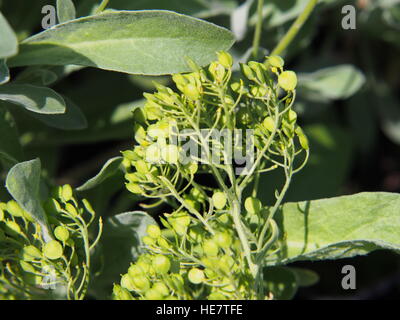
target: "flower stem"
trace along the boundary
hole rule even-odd
[[[96,10],[95,13],[98,14],[102,12],[107,6],[109,2],[109,0],[103,0],[99,6]]]
[[[272,55],[280,55],[290,44],[298,33],[301,28],[307,20],[314,8],[318,2],[318,0],[310,0],[303,11],[298,17],[290,28],[285,35],[278,44],[273,50],[271,54]]]
[[[263,10],[264,0],[258,0],[257,13],[258,15],[257,22],[254,35],[253,44],[253,57],[257,57],[257,56],[259,49],[260,42],[262,30],[263,16]]]

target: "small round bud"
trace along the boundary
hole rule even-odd
[[[262,204],[260,200],[256,198],[252,197],[248,197],[245,201],[245,210],[251,214],[258,214],[262,208]]]
[[[7,233],[13,235],[16,233],[19,234],[21,233],[21,229],[19,225],[16,222],[9,220],[7,221],[6,222],[6,227],[7,227],[5,231]]]
[[[222,51],[218,53],[218,59],[219,63],[227,69],[229,69],[231,68],[233,64],[233,60],[232,56],[228,53],[224,51]]]
[[[113,295],[116,300],[133,300],[133,298],[129,291],[124,288],[123,289],[120,285],[114,284],[113,291]]]
[[[192,84],[188,83],[184,88],[183,86],[183,92],[187,98],[188,98],[191,100],[198,100],[200,97],[200,92],[196,86]]]
[[[20,263],[21,269],[26,272],[33,273],[35,273],[35,270],[33,266],[29,263],[25,261],[21,260]]]
[[[141,276],[140,276],[132,278],[130,277],[132,280],[133,285],[138,289],[142,291],[147,291],[150,287],[150,282],[147,278],[147,277],[143,275]]]
[[[280,87],[287,91],[292,91],[296,88],[297,84],[297,77],[295,72],[291,71],[285,71],[281,73],[278,78],[278,82]]]
[[[206,240],[203,245],[203,249],[205,254],[209,256],[217,256],[219,251],[219,249],[217,243],[212,240]]]
[[[227,200],[225,193],[221,192],[215,192],[212,197],[213,203],[215,207],[219,210],[223,209],[226,206]]]
[[[160,254],[154,257],[152,261],[152,266],[156,272],[157,273],[161,274],[165,274],[170,270],[171,264],[170,260],[165,256]]]
[[[303,130],[299,127],[297,127],[295,131],[299,139],[300,145],[301,145],[303,149],[308,150],[309,148],[309,144],[307,136],[304,134]]]
[[[63,254],[63,248],[61,244],[57,241],[56,240],[52,240],[50,241],[44,245],[43,250],[43,252],[44,256],[51,260],[55,260],[60,258]]]
[[[77,216],[79,215],[77,210],[71,203],[67,203],[65,206],[65,208],[69,214],[71,214],[73,216]]]
[[[160,237],[161,236],[161,232],[160,228],[156,225],[149,225],[147,228],[147,234],[152,238],[156,239]]]
[[[255,74],[253,70],[246,64],[241,64],[241,68],[242,72],[246,78],[252,81],[256,80]]]
[[[135,290],[135,286],[133,282],[133,279],[127,274],[126,274],[121,277],[121,284],[122,288],[124,288],[130,291],[134,291]]]
[[[148,300],[162,300],[164,298],[162,294],[156,290],[154,289],[149,289],[145,294],[145,299]]]
[[[179,159],[179,151],[177,146],[175,145],[167,145],[161,149],[161,155],[163,160],[170,164],[177,164]]]
[[[152,246],[156,244],[156,242],[154,238],[148,236],[144,236],[143,238],[142,236],[142,241],[145,245],[150,246]]]
[[[7,210],[12,216],[17,217],[23,217],[24,215],[24,211],[20,206],[15,200],[12,200],[7,203]]]
[[[67,202],[71,200],[73,196],[73,191],[71,186],[67,184],[63,186],[61,190],[61,196],[64,201]]]
[[[146,150],[146,160],[149,162],[154,163],[158,163],[161,159],[161,152],[157,143],[154,144],[150,145]]]
[[[169,295],[170,294],[170,290],[168,288],[165,284],[161,282],[158,282],[153,285],[152,290],[153,290],[157,291],[160,295],[164,297]]]
[[[214,236],[214,240],[218,245],[219,247],[224,248],[229,248],[232,243],[232,237],[226,232],[219,232]]]
[[[130,183],[126,184],[126,186],[127,190],[134,194],[142,194],[143,190],[142,189],[138,184],[134,183]]]
[[[284,60],[279,56],[277,55],[273,55],[269,57],[268,60],[269,65],[276,68],[282,68],[284,65]]]
[[[203,271],[197,268],[192,268],[188,273],[188,277],[189,281],[193,283],[194,284],[198,284],[202,283],[205,279],[205,276]]]
[[[262,124],[264,128],[268,130],[269,132],[273,132],[275,129],[275,121],[270,117],[266,117],[263,122],[263,124]]]
[[[59,226],[54,230],[54,234],[57,239],[63,242],[66,242],[69,238],[70,235],[68,229],[63,226]]]
[[[22,251],[22,259],[25,261],[32,261],[36,259],[40,259],[42,258],[42,254],[39,249],[32,245],[28,245],[30,246],[25,246]]]

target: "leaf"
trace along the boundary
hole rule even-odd
[[[9,69],[8,68],[6,63],[4,59],[0,59],[0,85],[1,85],[8,82],[10,79]]]
[[[33,117],[41,121],[47,125],[51,127],[63,130],[81,130],[87,128],[87,121],[85,116],[82,112],[69,98],[63,97],[66,104],[66,112],[62,114],[38,114],[36,113],[32,114]]]
[[[299,93],[314,101],[322,101],[342,99],[347,99],[361,89],[365,82],[365,76],[357,69],[351,65],[340,65],[333,67],[325,68],[312,73],[303,74],[299,74]]]
[[[7,101],[19,105],[32,112],[43,114],[63,114],[65,111],[65,102],[62,97],[50,88],[36,86],[25,84],[7,84],[0,87],[0,100]]]
[[[298,288],[297,279],[295,273],[290,269],[286,267],[268,267],[263,270],[264,274],[264,278],[265,288],[266,292],[272,293],[274,299],[279,300],[289,300],[293,298],[296,293]]]
[[[241,5],[232,12],[231,19],[231,29],[234,34],[237,41],[240,41],[244,39],[247,31],[248,23],[248,17],[251,6],[254,1],[255,0],[247,0]]]
[[[57,0],[57,16],[60,24],[76,18],[76,12],[74,4],[72,0]]]
[[[400,235],[399,231],[400,225],[400,194],[377,192],[375,193],[361,193],[349,196],[344,196],[327,199],[284,204],[276,219],[281,232],[281,249],[274,263],[285,264],[300,260],[340,259],[365,254],[378,249],[390,249],[400,253]]]
[[[18,50],[18,41],[16,36],[14,32],[9,24],[0,11],[0,59],[10,57],[17,54]]]
[[[126,272],[131,262],[135,261],[141,252],[141,238],[146,235],[146,229],[149,224],[156,224],[153,218],[146,213],[141,211],[130,212],[122,213],[110,218],[105,222],[103,234],[101,241],[100,241],[103,254],[102,258],[105,262],[103,271],[100,276],[93,283],[92,289],[94,294],[99,298],[106,298],[112,291],[112,287],[113,283],[118,283],[120,279],[120,275]]]
[[[81,186],[76,189],[78,191],[86,191],[94,188],[99,185],[107,179],[115,174],[120,168],[123,158],[121,157],[116,157],[107,161],[99,173],[94,177],[90,179],[85,183]]]
[[[41,205],[41,182],[40,178],[41,174],[41,163],[39,159],[19,163],[10,169],[6,179],[6,187],[11,196],[17,201],[19,205],[33,217],[41,226],[44,240],[47,241],[51,240],[47,219],[46,215]]]
[[[23,159],[23,153],[21,145],[19,139],[18,131],[14,120],[11,114],[7,111],[4,108],[0,107],[0,160],[2,160],[3,164],[6,163],[8,168],[11,164],[11,167]]]
[[[33,85],[43,86],[47,86],[55,82],[58,78],[56,73],[50,70],[36,66],[32,66],[34,67],[29,67],[24,70],[20,73],[19,73],[14,82],[15,83],[25,83]]]
[[[234,41],[233,36],[228,30],[210,23],[190,17],[167,11],[107,11],[101,14],[78,19],[53,27],[22,42],[20,54],[10,61],[10,66],[41,65],[60,65],[71,64],[97,67],[102,69],[137,74],[158,75],[189,71],[186,61],[187,56],[200,65],[206,65],[214,59],[216,51],[229,49]]]

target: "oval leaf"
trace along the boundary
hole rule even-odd
[[[44,114],[61,114],[65,113],[66,108],[64,99],[58,94],[50,88],[36,86],[24,84],[7,84],[0,87],[0,100],[7,101],[19,105],[32,112]]]
[[[41,163],[39,159],[23,162],[17,164],[11,168],[7,176],[6,183],[6,187],[11,196],[17,201],[19,205],[33,217],[41,226],[43,233],[43,237],[45,241],[49,241],[51,238],[49,231],[46,214],[41,205],[41,185],[40,181],[41,171]]]
[[[378,249],[390,249],[400,252],[400,194],[378,192],[376,193],[364,193],[348,196],[344,196],[327,199],[284,204],[281,211],[276,218],[283,236],[281,242],[282,247],[279,254],[277,263],[287,263],[298,260],[340,259],[365,254]]]
[[[315,101],[321,101],[341,99],[346,99],[355,94],[365,84],[365,76],[357,69],[351,65],[341,65],[339,66],[331,67],[319,70],[313,73],[299,75],[299,91],[304,90],[303,94],[305,97]]]
[[[0,11],[0,59],[9,57],[14,55],[17,54],[18,50],[18,41],[16,36],[14,32],[5,18]]]
[[[96,67],[108,70],[137,74],[158,75],[189,71],[186,61],[187,56],[200,65],[206,65],[214,59],[216,51],[229,49],[234,42],[233,35],[226,29],[207,22],[173,12],[157,10],[151,11],[108,11],[98,15],[81,18],[56,26],[30,38],[24,41],[20,48],[20,54],[10,61],[10,66],[38,65],[60,65],[71,64]]]
[[[89,190],[94,188],[113,175],[119,170],[123,159],[122,157],[116,157],[107,161],[99,173],[94,177],[90,179],[85,183],[81,186],[76,189],[78,191],[84,191]]]

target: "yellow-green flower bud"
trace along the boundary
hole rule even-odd
[[[275,122],[272,118],[268,116],[268,117],[265,118],[263,122],[263,127],[269,131],[269,132],[273,132],[274,131],[276,127],[275,126]]]
[[[155,256],[152,261],[152,267],[154,268],[155,272],[161,274],[165,274],[170,270],[171,264],[170,260],[165,256],[163,255],[159,254]]]
[[[61,244],[57,241],[56,240],[52,240],[50,241],[44,245],[43,250],[43,252],[44,256],[51,260],[55,260],[60,258],[63,254],[63,248]]]
[[[149,225],[147,228],[147,234],[152,238],[156,239],[160,237],[161,236],[161,232],[160,228],[156,225]]]
[[[189,281],[195,284],[199,284],[203,282],[205,280],[205,276],[203,271],[197,268],[192,268],[188,273],[188,277]]]
[[[142,194],[143,192],[143,190],[138,184],[134,183],[130,183],[126,184],[126,187],[128,191],[134,194]]]
[[[66,242],[69,238],[70,235],[68,229],[66,227],[62,226],[58,226],[54,231],[55,238],[63,242]]]
[[[206,255],[211,256],[217,256],[219,251],[219,249],[217,243],[212,240],[206,240],[203,245],[203,250]]]
[[[269,65],[276,68],[282,68],[284,65],[284,60],[279,56],[277,55],[273,55],[269,57],[268,60]]]
[[[220,210],[224,208],[226,206],[227,200],[225,193],[221,192],[218,191],[213,194],[212,199],[213,203],[216,208],[216,209]]]
[[[23,217],[24,215],[24,211],[20,206],[15,200],[10,200],[7,204],[7,211],[12,215],[15,217]]]
[[[296,88],[297,84],[297,77],[295,72],[291,71],[285,71],[281,73],[278,78],[278,83],[280,87],[287,91],[292,91]]]
[[[126,289],[130,291],[135,291],[135,286],[133,282],[133,279],[127,274],[126,274],[121,277],[121,287]]]
[[[71,200],[73,196],[73,191],[71,186],[67,184],[63,186],[61,190],[61,196],[65,203]]]
[[[251,214],[258,214],[262,208],[262,204],[260,200],[256,198],[252,197],[248,197],[245,201],[245,210]]]
[[[218,60],[221,65],[227,69],[229,69],[231,68],[233,64],[233,60],[232,56],[228,53],[224,51],[222,51],[218,53]]]

